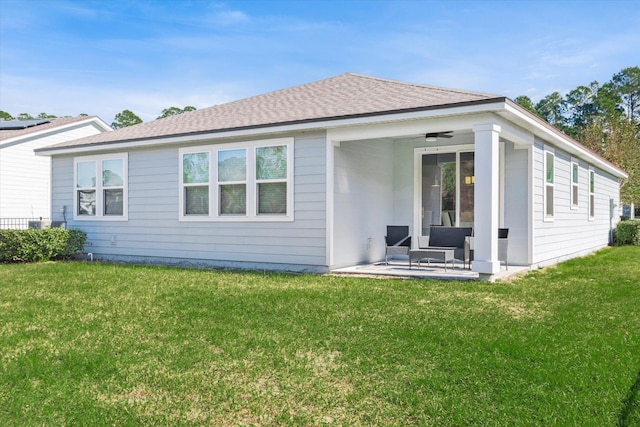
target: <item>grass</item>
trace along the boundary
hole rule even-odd
[[[421,425],[528,426],[535,425],[640,426],[640,247],[620,247],[537,271],[509,283],[449,282],[235,272],[219,272],[92,263],[49,263],[0,266],[0,425],[301,425],[390,426]]]

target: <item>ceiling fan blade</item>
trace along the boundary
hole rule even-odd
[[[427,133],[425,136],[425,138],[430,138],[428,139],[437,138],[451,138],[454,136],[452,135],[448,135],[454,131],[444,131],[442,132],[437,132]]]

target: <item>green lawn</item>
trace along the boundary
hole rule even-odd
[[[450,282],[209,271],[87,263],[52,263],[0,266],[0,425],[240,425],[449,426],[640,426],[640,247],[620,247],[529,274],[509,283]]]

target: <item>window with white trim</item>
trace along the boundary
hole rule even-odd
[[[195,152],[184,154],[182,158],[183,193],[184,201],[184,215],[209,215],[209,183],[210,179],[209,168],[209,152]]]
[[[595,215],[595,171],[591,169],[589,171],[589,219],[594,219]]]
[[[218,183],[218,192],[219,196],[218,201],[218,215],[241,215],[245,216],[247,213],[247,148],[236,148],[238,149],[222,150],[217,151]]]
[[[127,152],[107,155],[78,157],[74,159],[74,220],[127,220],[128,198],[127,183],[128,159]]]
[[[554,215],[554,200],[555,178],[555,168],[554,162],[555,156],[553,152],[545,150],[545,158],[544,167],[545,171],[544,194],[544,217],[547,221],[553,219]]]
[[[181,179],[180,220],[191,221],[205,220],[228,221],[293,221],[293,137],[267,140],[185,148],[180,149],[180,175]]]
[[[571,166],[571,209],[578,209],[579,205],[578,199],[579,195],[579,165],[576,161],[572,161]]]

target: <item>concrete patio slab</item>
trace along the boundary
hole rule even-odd
[[[439,263],[423,264],[419,267],[414,264],[412,268],[409,268],[409,262],[395,260],[387,265],[383,262],[370,264],[365,264],[336,269],[332,270],[330,274],[372,276],[404,278],[419,279],[444,280],[481,280],[478,273],[463,267],[462,263],[456,263],[455,268],[448,267],[446,271],[443,265]],[[528,267],[514,266],[509,266],[508,270],[502,265],[500,272],[493,277],[493,281],[498,280],[503,280],[530,270]]]

